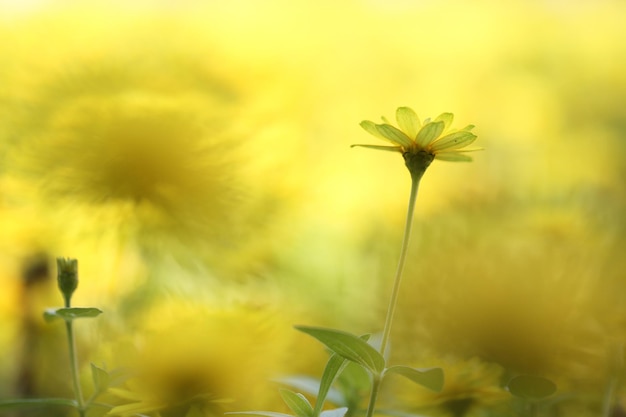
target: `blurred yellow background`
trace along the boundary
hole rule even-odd
[[[457,128],[474,123],[481,151],[470,164],[435,161],[422,180],[407,271],[392,339],[392,360],[447,369],[458,384],[436,397],[410,392],[388,402],[410,410],[489,415],[491,393],[511,374],[528,373],[553,378],[564,398],[553,409],[596,416],[609,383],[624,372],[615,365],[624,354],[626,269],[626,28],[626,3],[619,1],[400,1],[364,0],[329,1],[241,0],[208,2],[190,1],[81,1],[0,2],[0,286],[0,350],[0,396],[70,396],[61,330],[41,320],[41,309],[60,304],[52,267],[55,256],[78,257],[81,281],[74,303],[101,307],[106,313],[95,321],[79,325],[86,373],[89,361],[116,366],[158,366],[170,360],[144,355],[142,364],[126,360],[173,338],[188,341],[171,349],[205,346],[208,358],[199,378],[228,382],[223,395],[235,399],[226,409],[280,407],[271,378],[290,373],[320,374],[325,356],[321,346],[290,329],[293,324],[321,324],[356,332],[380,332],[399,248],[410,178],[399,155],[349,146],[376,141],[357,125],[364,119],[392,118],[397,106],[411,106],[423,118],[453,111]],[[446,405],[461,398],[473,405],[459,413]],[[247,398],[237,393],[241,384],[258,387]],[[615,398],[626,407],[626,393],[620,389]],[[241,364],[230,375],[225,364]]]

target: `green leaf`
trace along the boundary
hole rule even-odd
[[[223,414],[230,415],[251,415],[265,417],[295,417],[289,414],[282,413],[267,411],[246,411],[244,412],[226,412]]]
[[[61,406],[76,407],[78,406],[77,401],[63,398],[42,398],[40,399],[23,399],[1,400],[0,403],[0,409],[13,408],[27,408],[46,407],[52,405]]]
[[[542,400],[552,395],[556,392],[557,388],[556,384],[547,378],[529,375],[519,375],[510,380],[507,386],[508,390],[514,395],[529,400]]]
[[[316,415],[319,415],[324,402],[327,398],[331,403],[342,405],[347,403],[342,393],[338,390],[328,386],[325,390],[324,398],[322,398],[322,385],[319,379],[308,376],[290,376],[278,379],[277,381],[307,394],[317,397],[316,404],[316,409],[318,404],[320,409]],[[345,359],[335,354],[332,355],[342,362],[349,363]],[[326,367],[328,368],[328,363]],[[324,372],[326,373],[326,368]]]
[[[442,368],[428,368],[420,369],[403,366],[393,366],[385,370],[385,375],[393,373],[401,375],[418,384],[437,392],[439,392],[443,389],[444,383],[444,374]]]
[[[320,415],[322,417],[344,417],[348,410],[348,408],[346,407],[342,407],[340,408],[323,411]]]
[[[92,377],[96,393],[101,393],[105,392],[108,388],[110,384],[110,377],[108,373],[104,369],[97,366],[91,363],[91,367]]]
[[[307,399],[302,394],[291,391],[287,389],[280,389],[279,391],[283,399],[289,408],[299,417],[313,417],[314,413],[313,408]]]
[[[206,415],[198,406],[194,405],[192,405],[189,409],[185,415],[185,417],[205,417]]]
[[[416,136],[421,127],[421,124],[417,115],[411,108],[405,107],[399,107],[396,112],[396,118],[398,125],[402,131],[404,131],[411,139],[415,139]]]
[[[451,150],[464,147],[472,143],[476,140],[477,136],[470,132],[466,131],[456,131],[458,132],[451,133],[441,138],[433,143],[431,147],[431,151],[437,152],[448,149]]]
[[[426,124],[421,128],[416,137],[415,141],[419,146],[424,147],[440,136],[444,128],[444,124],[441,120],[437,122],[431,122]]]
[[[389,124],[382,124],[380,125],[376,125],[378,132],[382,135],[389,141],[404,148],[410,148],[414,144],[413,140],[408,137],[405,133],[393,126]]]
[[[314,413],[315,416],[319,415],[330,390],[331,386],[336,378],[346,366],[348,362],[345,358],[335,353],[329,359],[324,370],[319,386]]]
[[[296,329],[312,336],[328,347],[333,352],[368,369],[374,374],[379,375],[382,373],[385,367],[385,361],[382,355],[365,341],[357,336],[342,331],[324,328],[301,326],[296,326]]]
[[[50,322],[58,319],[62,319],[66,321],[71,321],[75,319],[82,318],[91,318],[96,317],[103,313],[100,309],[94,308],[85,308],[71,307],[73,308],[68,308],[46,309],[44,312],[44,319],[48,322]]]

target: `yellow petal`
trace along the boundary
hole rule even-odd
[[[369,133],[379,138],[379,139],[388,140],[388,139],[381,134],[377,129],[376,126],[377,126],[374,122],[367,120],[365,120],[360,123],[361,127]]]
[[[438,116],[435,120],[435,122],[440,121],[444,122],[444,131],[448,129],[451,125],[454,118],[454,115],[451,113],[442,113],[442,114]]]
[[[350,146],[353,147],[362,147],[379,150],[398,152],[402,152],[402,147],[398,146],[383,146],[379,145],[359,144],[354,144]]]
[[[410,148],[414,142],[403,132],[391,125],[387,124],[380,125],[376,125],[377,130],[386,138],[393,143],[401,146],[405,148]]]
[[[396,112],[396,118],[398,125],[402,131],[404,131],[411,139],[415,139],[416,136],[421,127],[421,124],[417,115],[411,108],[405,107],[399,107]]]
[[[432,143],[430,149],[436,153],[443,150],[452,150],[464,147],[470,144],[476,140],[477,136],[467,131],[458,131],[447,135]]]
[[[424,125],[420,130],[416,137],[416,143],[422,147],[426,146],[436,139],[442,132],[444,128],[444,121],[439,121],[437,122],[431,122]]]
[[[443,152],[435,154],[435,159],[454,162],[470,162],[474,159],[464,154],[457,152]]]

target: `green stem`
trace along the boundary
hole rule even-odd
[[[412,181],[407,213],[404,233],[400,255],[390,299],[387,311],[380,350],[380,353],[384,356],[390,337],[391,328],[399,294],[400,286],[410,239],[412,227],[414,210],[420,181],[423,170],[417,175],[411,175]],[[382,375],[373,375],[373,379],[370,397],[366,417],[372,417],[374,413],[381,382]]]
[[[85,404],[79,379],[78,364],[75,339],[73,329],[73,321],[68,319],[65,323],[68,343],[69,347],[69,351],[71,371],[78,412],[80,417],[85,417]],[[65,307],[70,309],[70,299],[65,299]]]
[[[366,415],[366,417],[373,417],[374,412],[377,398],[380,388],[381,377],[378,375],[374,375],[371,390],[370,398]]]
[[[610,362],[609,381],[606,389],[604,395],[602,407],[602,417],[609,417],[613,410],[615,400],[615,396],[619,383],[619,376],[623,367],[623,343],[615,343],[610,347],[609,354]]]
[[[388,344],[393,320],[397,303],[398,296],[408,248],[412,227],[414,210],[421,176],[412,175],[412,181],[407,213],[403,240],[400,255],[390,299],[387,311],[380,350],[381,354],[384,355]]]

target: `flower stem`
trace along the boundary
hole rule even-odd
[[[380,349],[380,353],[384,356],[389,341],[392,323],[395,312],[407,252],[412,228],[414,210],[420,181],[423,171],[417,175],[411,175],[412,180],[404,233],[400,255],[386,317]],[[366,417],[372,417],[374,412],[381,381],[381,375],[373,375],[372,387]]]
[[[78,361],[76,351],[76,346],[73,328],[73,320],[68,320],[65,322],[69,351],[71,371],[78,412],[80,417],[85,417],[85,403],[80,385],[78,369]],[[70,308],[70,304],[69,299],[66,299],[65,306],[66,308]]]
[[[381,377],[378,375],[374,375],[372,383],[370,398],[366,415],[366,417],[373,417],[374,412],[378,394],[380,387]]]
[[[403,272],[412,228],[414,210],[421,176],[412,175],[411,190],[409,200],[404,233],[400,255],[390,299],[387,311],[380,351],[384,356],[389,340],[392,323],[394,316]]]

